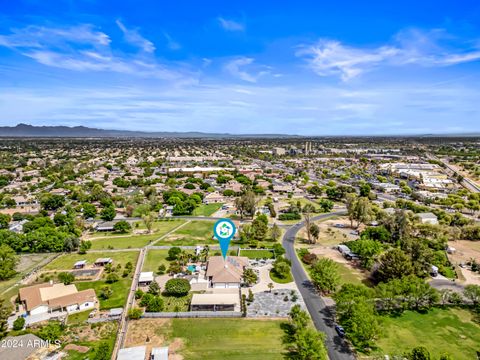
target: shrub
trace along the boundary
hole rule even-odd
[[[302,262],[303,262],[308,265],[310,265],[317,261],[318,259],[317,255],[316,254],[308,253],[302,256]]]
[[[283,220],[281,221],[288,220],[299,220],[301,219],[301,215],[298,213],[283,213],[278,216],[279,220]]]
[[[144,294],[144,293],[141,289],[137,289],[135,292],[135,299],[141,299]]]
[[[131,308],[128,313],[128,318],[131,319],[139,319],[143,314],[142,310],[140,308],[134,307],[135,308]]]
[[[13,330],[17,330],[15,331],[22,330],[24,328],[25,322],[25,318],[23,317],[18,317],[13,323]]]
[[[189,281],[186,279],[169,279],[165,285],[165,293],[172,296],[177,296],[179,297],[187,295],[190,290],[191,287]]]
[[[41,328],[37,333],[37,334],[40,338],[44,340],[48,340],[52,342],[58,339],[59,339],[63,332],[64,328],[58,321],[50,321],[47,325]]]
[[[114,224],[113,229],[117,232],[122,233],[126,233],[130,231],[131,230],[131,226],[127,221],[123,220],[120,221]]]
[[[118,281],[119,280],[119,276],[118,275],[114,273],[110,273],[107,277],[105,282],[110,284]]]
[[[166,266],[163,264],[161,264],[158,268],[157,273],[158,275],[162,275],[165,274],[166,270]]]
[[[72,273],[68,272],[62,272],[58,274],[58,279],[66,285],[72,284],[75,279],[75,277]]]
[[[99,296],[101,299],[105,300],[109,298],[110,298],[113,293],[112,289],[108,286],[105,286],[101,288]]]

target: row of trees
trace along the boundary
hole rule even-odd
[[[324,342],[325,340],[324,334],[319,332],[311,326],[310,318],[307,312],[301,309],[300,305],[294,305],[289,314],[290,319],[288,323],[283,326],[285,334],[283,340],[285,346],[287,351],[286,358],[298,360],[327,360],[328,357]]]

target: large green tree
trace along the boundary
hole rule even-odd
[[[12,278],[16,273],[15,268],[18,262],[18,258],[14,250],[9,246],[3,243],[0,247],[0,280],[6,280]]]
[[[378,267],[374,275],[378,281],[385,282],[394,279],[399,278],[413,274],[413,268],[411,260],[405,252],[397,248],[395,248],[384,253],[380,258]]]
[[[333,260],[326,258],[322,258],[314,263],[311,268],[310,274],[314,285],[319,291],[325,294],[328,294],[335,291],[340,281],[340,277],[338,273],[338,266]]]

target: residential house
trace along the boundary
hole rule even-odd
[[[224,260],[222,256],[213,256],[209,258],[207,265],[206,278],[210,283],[210,287],[215,288],[240,288],[241,284],[243,281],[243,274],[244,270],[249,263],[247,257],[229,256]]]
[[[62,283],[55,284],[51,283],[44,283],[19,289],[19,298],[24,307],[28,315],[33,315],[57,312],[65,312],[70,313],[94,308],[97,298],[93,289],[89,289],[78,291],[74,284],[66,285]]]

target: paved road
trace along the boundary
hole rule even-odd
[[[432,287],[439,291],[442,290],[446,289],[451,290],[460,294],[464,294],[463,293],[465,286],[461,284],[448,279],[443,279],[433,278],[429,283]]]
[[[333,315],[332,309],[326,306],[324,301],[315,290],[303,267],[295,253],[294,245],[294,241],[299,230],[304,226],[304,222],[300,222],[290,228],[285,234],[283,238],[283,245],[286,251],[286,257],[292,261],[292,273],[297,286],[304,300],[308,310],[316,328],[326,334],[326,344],[330,360],[353,360],[355,357],[344,340],[338,336],[334,328]],[[327,218],[336,215],[345,214],[341,211],[320,215],[312,218],[312,220],[318,220]]]
[[[462,186],[473,192],[480,192],[480,186],[475,182],[466,176],[462,173],[460,173],[459,169],[454,165],[452,165],[446,160],[427,153],[427,157],[431,159],[439,161],[443,163],[449,171],[450,170],[455,175],[459,174],[463,177],[463,181],[461,183]]]
[[[119,349],[123,348],[125,340],[127,329],[128,317],[127,319],[129,309],[134,305],[134,296],[136,289],[138,281],[143,265],[146,253],[146,249],[144,248],[140,250],[140,251],[132,281],[126,304],[121,317],[118,329],[116,340],[112,354],[111,360],[116,360],[118,353]]]

